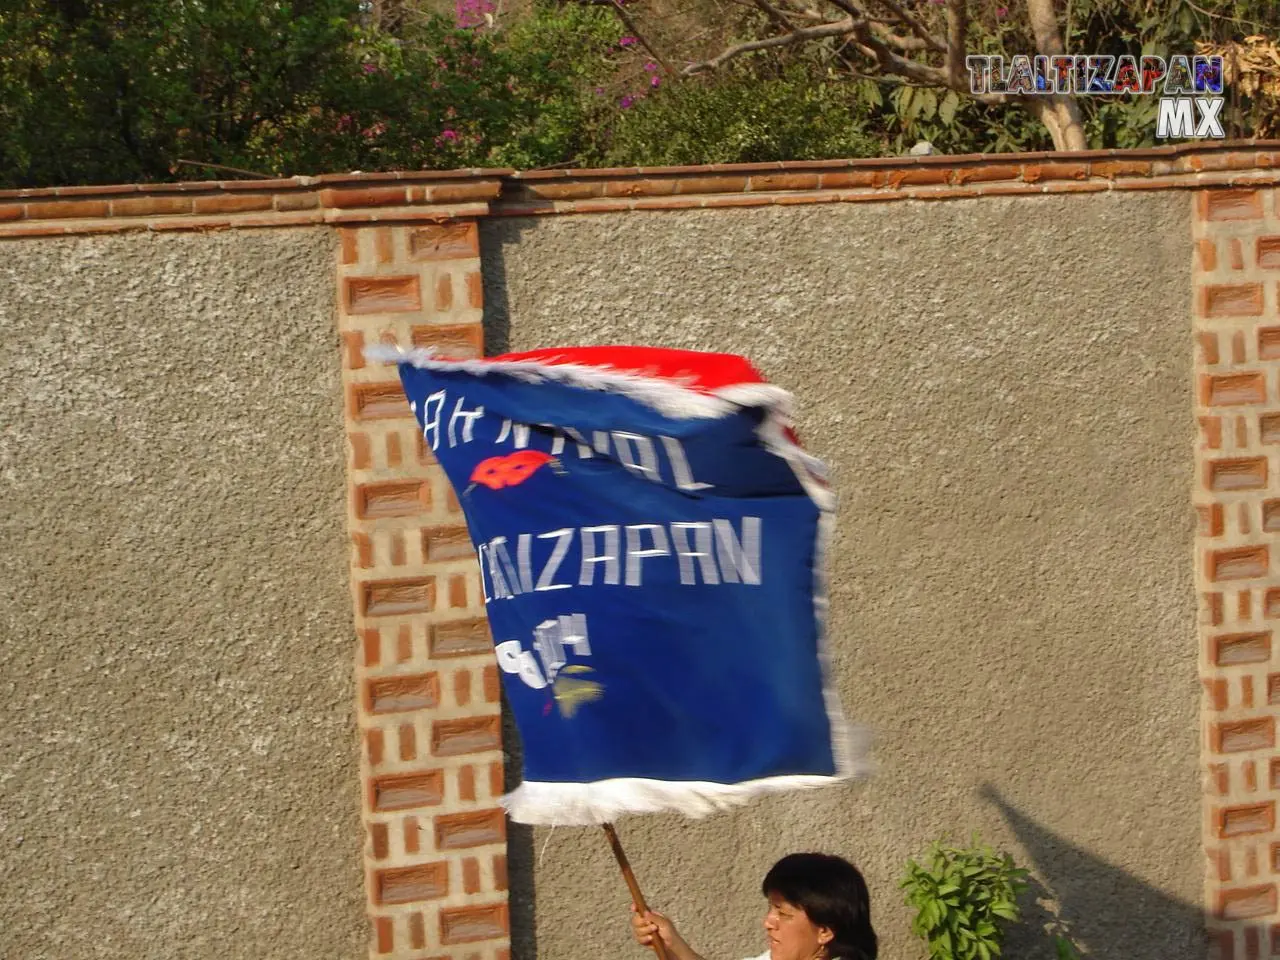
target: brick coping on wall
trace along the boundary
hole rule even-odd
[[[488,216],[515,216],[848,202],[877,202],[1136,190],[1197,189],[1280,184],[1280,141],[1239,141],[1133,150],[948,155],[675,167],[516,171],[500,169],[345,174],[279,179],[67,187],[0,191],[0,239],[145,230],[178,231],[333,224],[438,222]]]

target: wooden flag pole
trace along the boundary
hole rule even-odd
[[[603,827],[629,890],[634,903],[638,910],[642,913],[648,912],[648,908],[613,825],[609,823],[604,823]],[[651,946],[659,960],[669,960],[669,955],[660,935],[655,933]]]

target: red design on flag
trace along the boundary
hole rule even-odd
[[[522,450],[508,455],[491,457],[479,462],[471,473],[470,480],[494,490],[521,484],[531,476],[541,467],[554,459],[551,455],[544,452],[532,450]]]

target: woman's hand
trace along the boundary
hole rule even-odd
[[[660,937],[665,946],[674,947],[680,939],[673,925],[666,917],[651,911],[641,914],[633,902],[631,909],[632,913],[632,925],[636,942],[643,946],[652,946],[655,937]]]
[[[653,946],[656,937],[663,943],[670,960],[704,960],[684,940],[671,922],[663,915],[649,911],[642,914],[632,903],[632,925],[636,942],[645,947]]]

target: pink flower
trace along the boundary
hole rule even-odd
[[[448,141],[455,141],[459,138],[457,132],[451,129],[445,129],[440,135],[441,139]]]
[[[362,71],[364,75],[369,75],[380,72],[378,65],[371,63],[364,63],[362,66]]]
[[[998,19],[1005,19],[1008,14],[1008,8],[1003,6],[996,9],[996,15]]]
[[[619,41],[619,46],[624,48],[632,46],[637,43],[637,39],[632,36],[624,36]]]
[[[657,65],[652,62],[646,62],[644,65],[644,70],[651,73],[657,70]]]
[[[653,88],[657,88],[660,86],[661,82],[660,78],[656,75],[650,78],[650,86]]]
[[[631,95],[626,95],[621,98],[620,105],[622,109],[629,109],[634,103],[636,98]]]
[[[494,12],[495,7],[491,0],[455,0],[455,24],[461,28],[476,28],[486,23],[485,16]]]

